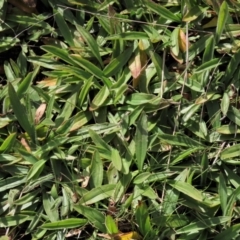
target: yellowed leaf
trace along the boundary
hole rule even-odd
[[[87,172],[83,178],[83,182],[82,180],[81,186],[82,188],[86,188],[88,185],[90,178],[89,174],[88,176],[87,174]]]
[[[215,18],[212,18],[209,22],[204,25],[203,24],[203,29],[210,28],[218,26],[217,25],[218,18],[217,17],[213,17]]]
[[[141,240],[142,238],[137,232],[133,231],[134,232],[122,233],[118,234],[114,236],[114,240],[130,240],[134,239],[137,240]]]
[[[35,124],[38,124],[40,120],[45,112],[46,108],[46,103],[44,103],[40,105],[36,111],[35,116]]]
[[[70,231],[66,234],[65,235],[66,238],[72,237],[77,235],[81,236],[80,235],[82,231],[82,229],[70,229],[72,230],[68,230]]]

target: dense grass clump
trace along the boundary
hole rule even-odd
[[[240,70],[240,31],[239,16],[240,2],[236,0],[223,1],[205,0],[159,0],[155,1],[145,0],[60,0],[6,0],[0,2],[0,17],[1,21],[0,36],[0,96],[1,106],[0,131],[0,240],[39,239],[50,240],[77,239],[152,240],[239,239],[240,159],[240,113],[239,82]]]

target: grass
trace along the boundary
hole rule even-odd
[[[42,239],[46,240],[77,239],[146,239],[175,240],[206,239],[240,239],[239,204],[240,191],[239,162],[240,149],[239,138],[240,115],[239,106],[239,67],[240,61],[239,38],[240,31],[239,18],[240,1],[236,0],[226,1],[197,0],[155,1],[141,0],[109,1],[61,0],[23,1],[0,1],[1,10],[0,49],[1,74],[0,99],[2,108],[0,122],[0,240],[19,239]]]

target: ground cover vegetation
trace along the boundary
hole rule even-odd
[[[240,181],[239,171],[240,137],[240,101],[239,97],[240,77],[240,26],[239,22],[240,4],[238,0],[219,1],[209,0],[63,0],[0,0],[0,72],[1,76],[0,89],[1,112],[0,121],[0,240],[15,239],[116,239],[169,239],[173,240],[202,239],[239,239],[240,223],[239,219]]]

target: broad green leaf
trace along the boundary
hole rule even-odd
[[[101,186],[103,181],[103,164],[102,159],[101,159],[98,151],[96,150],[93,155],[92,159],[92,163],[90,169],[90,182],[93,188]]]
[[[135,173],[127,173],[129,174],[124,174],[122,178],[120,180],[116,185],[114,193],[112,197],[113,201],[116,202],[120,201],[124,196],[124,195],[127,191],[132,179],[135,175]]]
[[[237,239],[235,238],[239,237],[240,229],[240,224],[236,224],[232,226],[221,232],[215,237],[214,236],[213,240],[231,239]]]
[[[21,103],[19,98],[18,98],[17,94],[14,89],[11,83],[9,83],[8,87],[8,91],[11,104],[15,115],[18,121],[22,127],[28,134],[34,143],[36,142],[36,133],[33,125],[31,125],[29,120],[28,117],[26,109]]]
[[[6,190],[15,188],[16,187],[26,182],[26,178],[22,176],[16,176],[12,177],[9,177],[5,179],[0,180],[0,192],[6,191]]]
[[[0,148],[0,153],[5,153],[9,151],[12,147],[13,146],[16,139],[16,133],[13,133],[9,135],[4,141],[1,145]]]
[[[204,13],[204,12],[207,8],[205,9],[198,6],[193,6],[195,7],[190,8],[190,10],[183,16],[182,21],[186,22],[190,22],[196,20],[200,15]]]
[[[2,52],[6,51],[14,46],[21,41],[20,40],[20,39],[16,37],[12,38],[14,37],[1,37],[0,40],[1,41],[0,48],[0,52]]]
[[[139,227],[139,229],[142,235],[147,238],[154,238],[153,233],[154,233],[152,228],[150,219],[147,207],[145,203],[141,202],[140,202],[136,209],[135,218],[136,216],[136,221]]]
[[[143,166],[145,158],[147,153],[148,142],[148,138],[147,119],[147,115],[143,112],[138,122],[137,123],[136,134],[135,138],[136,150],[136,158],[137,164],[139,171],[142,171]]]
[[[201,108],[201,105],[199,104],[191,104],[193,105],[189,105],[188,107],[182,109],[181,112],[183,114],[184,114],[182,118],[183,122],[187,123],[189,119],[191,119],[194,114]]]
[[[80,128],[91,120],[93,116],[92,116],[91,112],[84,111],[86,112],[80,112],[73,117],[73,124],[70,130],[70,131],[74,131]]]
[[[234,190],[228,199],[227,205],[226,205],[224,213],[224,216],[229,216],[231,218],[233,217],[234,207],[235,209],[236,201],[237,201],[240,194],[240,185],[238,188]],[[231,221],[231,219],[230,218],[228,224],[230,227]]]
[[[227,85],[233,76],[235,72],[239,65],[240,61],[240,49],[238,49],[238,50],[231,58],[229,63],[226,67],[226,70],[223,77],[222,77],[221,81]]]
[[[0,227],[3,228],[7,227],[18,226],[20,224],[24,223],[26,221],[30,220],[30,217],[27,215],[21,214],[17,214],[13,216],[0,217]]]
[[[202,202],[204,201],[204,197],[203,194],[190,184],[188,183],[172,180],[168,180],[167,183],[174,188],[190,197],[200,202]]]
[[[145,0],[145,3],[148,8],[162,17],[168,20],[170,20],[176,22],[181,22],[181,21],[180,17],[179,17],[166,8],[161,6],[160,4],[154,3],[155,2]]]
[[[223,175],[224,174],[220,174],[219,178],[219,182],[218,191],[220,199],[221,207],[222,211],[224,212],[226,211],[227,201],[228,196],[227,191],[226,181]]]
[[[42,49],[47,52],[50,53],[55,56],[58,57],[67,63],[71,64],[69,65],[77,66],[77,65],[69,56],[69,54],[67,50],[58,48],[59,47],[48,45],[44,45],[40,47],[42,48],[40,49]],[[62,67],[64,66],[63,64]],[[59,66],[61,66],[60,64]]]
[[[175,28],[172,32],[170,40],[171,38],[171,50],[175,56],[178,56],[179,54],[179,37],[178,39],[180,28],[178,27],[179,28]]]
[[[216,36],[215,37],[216,43],[218,43],[222,34],[222,33],[225,28],[227,19],[228,19],[229,14],[228,5],[226,1],[223,1],[223,3],[221,5],[218,17],[216,32]]]
[[[41,191],[39,188],[38,190],[32,191],[31,192],[26,194],[20,198],[14,201],[14,204],[17,205],[23,205],[28,203],[37,198],[37,196]]]
[[[215,58],[211,60],[202,64],[202,65],[195,70],[195,73],[201,73],[211,69],[215,68],[221,64],[221,61],[220,63],[219,58]]]
[[[173,228],[177,228],[185,226],[189,223],[189,220],[187,216],[186,215],[174,214],[170,215],[172,216],[166,216],[160,215],[162,216],[153,217],[152,221],[157,225],[160,226],[170,227]]]
[[[79,100],[79,106],[83,107],[85,101],[87,101],[87,99],[86,99],[91,87],[93,84],[93,77],[90,77],[90,78],[86,80],[82,88],[78,98]]]
[[[87,222],[87,220],[86,219],[76,218],[70,218],[66,219],[54,222],[48,223],[46,223],[40,226],[40,228],[51,230],[58,230],[75,228],[80,227],[86,224]]]
[[[115,188],[115,184],[107,184],[95,188],[83,195],[84,196],[80,199],[79,204],[89,205],[95,203],[96,203],[102,200],[110,197],[113,193]]]
[[[169,164],[174,165],[178,163],[178,162],[184,159],[189,156],[193,153],[201,149],[197,147],[196,148],[192,148],[182,151],[181,152],[177,157],[170,161],[172,162]]]
[[[133,53],[133,48],[131,47],[129,48],[128,48],[121,54],[116,58],[112,59],[112,61],[104,68],[103,72],[106,77],[109,77],[115,74],[118,74],[123,68],[123,67],[128,61],[130,57]]]
[[[151,176],[151,173],[147,172],[143,172],[145,173],[140,173],[140,174],[136,176],[133,182],[135,184],[141,184]]]
[[[54,203],[53,199],[51,199],[50,195],[45,192],[43,192],[42,195],[42,199],[43,207],[47,216],[51,222],[55,222],[59,220],[59,218],[58,209],[56,208],[57,209],[52,209],[52,207]]]
[[[231,217],[214,217],[212,218],[202,219],[199,221],[195,221],[184,227],[178,230],[177,231],[176,233],[178,234],[194,232],[212,227],[217,225],[220,224],[227,222],[230,218]]]
[[[87,71],[92,74],[99,79],[103,81],[106,86],[109,87],[112,85],[111,81],[107,78],[105,77],[101,69],[99,68],[95,65],[89,61],[85,59],[84,59],[79,55],[75,54],[71,54],[70,56],[73,61],[81,67]]]
[[[234,145],[224,149],[221,153],[220,156],[222,160],[229,159],[229,158],[238,157],[240,154],[240,144],[236,144]]]
[[[90,129],[89,128],[89,133],[98,150],[100,154],[101,155],[105,158],[111,161],[116,169],[120,171],[122,170],[122,160],[118,151],[118,150],[111,147],[104,141],[93,131]]]
[[[117,231],[119,231],[117,226],[113,219],[110,215],[107,215],[105,219],[105,224],[109,235],[110,234],[115,234],[119,232]]]
[[[99,136],[96,132],[91,129],[87,130],[89,131],[89,134],[91,137],[96,146],[100,149],[105,150],[109,152],[111,151],[111,147]]]
[[[203,36],[196,42],[189,47],[189,61],[193,60],[196,56],[204,50],[209,43],[210,40],[211,42],[212,37],[210,36],[212,36],[210,33],[209,35],[205,35]]]
[[[104,233],[108,232],[106,230],[106,227],[104,223],[105,221],[105,217],[103,213],[99,211],[95,208],[85,206],[81,204],[75,204],[77,205],[73,205],[73,208],[79,213],[85,217],[89,221],[98,229],[102,232]]]
[[[225,92],[223,95],[223,97],[221,103],[221,110],[224,116],[226,116],[229,108],[230,103],[230,99],[228,95],[229,94]]]
[[[118,34],[113,35],[105,38],[108,40],[117,40],[121,39],[126,40],[134,40],[147,39],[149,38],[147,34],[142,32],[138,32],[130,31],[131,32],[126,32]]]
[[[69,140],[64,136],[65,137],[60,137],[49,140],[48,142],[39,148],[38,149],[36,152],[36,155],[39,156],[43,155],[47,153],[53,149],[63,144],[67,141]]]
[[[63,17],[64,15],[64,13],[59,7],[58,10],[55,10],[54,8],[54,17],[58,26],[59,29],[65,40],[69,45],[71,47],[73,47],[75,45],[73,39],[75,38],[70,30],[68,25]]]
[[[41,177],[40,177],[33,182],[31,182],[27,184],[24,187],[22,191],[24,193],[26,193],[34,189],[40,185],[41,184],[46,182],[53,181],[54,176],[53,175],[52,173],[45,175]],[[25,181],[26,183],[26,180]]]
[[[185,135],[186,136],[177,135],[173,136],[173,135],[159,133],[158,136],[164,144],[165,143],[166,143],[178,146],[195,147],[203,148],[203,145],[199,142]]]
[[[69,214],[70,208],[70,203],[69,194],[68,196],[67,192],[63,186],[62,188],[62,192],[63,196],[61,210],[61,217],[65,217]]]
[[[150,51],[150,57],[153,63],[156,70],[157,74],[158,77],[160,82],[162,82],[163,81],[162,76],[162,59],[159,54],[158,54],[154,51]],[[161,97],[163,93],[162,92],[162,91],[158,91],[161,93]]]
[[[201,185],[204,186],[206,185],[208,177],[209,161],[208,157],[206,152],[203,152],[201,159]]]
[[[90,108],[91,111],[93,111],[97,109],[102,106],[104,106],[104,102],[109,98],[110,92],[107,86],[106,85],[102,87],[98,93],[97,93],[92,101]]]
[[[151,94],[139,93],[135,93],[131,94],[128,98],[127,96],[126,101],[127,104],[135,106],[148,103],[152,100],[155,96]]]
[[[240,126],[240,111],[236,108],[234,106],[230,105],[229,107],[229,111],[227,113],[227,117],[234,123],[239,126]]]
[[[27,161],[32,164],[36,163],[38,161],[38,157],[37,159],[33,154],[26,151],[22,149],[18,149],[19,152],[23,158]]]
[[[103,64],[102,59],[100,55],[98,45],[97,43],[90,33],[86,29],[81,26],[77,24],[76,23],[76,27],[80,33],[82,38],[84,39],[84,41],[89,47],[92,53],[96,58],[102,67],[103,67]]]
[[[223,125],[215,130],[217,131],[216,132],[223,134],[238,134],[240,133],[240,129],[239,128],[237,125],[233,126],[234,125]]]
[[[39,70],[39,67],[36,67],[34,71],[27,74],[27,75],[23,80],[19,86],[17,92],[19,99],[21,99],[24,95],[25,94],[26,94],[30,86],[37,74]]]
[[[28,173],[27,180],[28,181],[34,178],[34,179],[38,178],[43,170],[46,161],[44,160],[39,160],[38,162],[34,163],[32,167]]]

